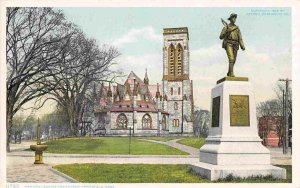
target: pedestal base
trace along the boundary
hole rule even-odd
[[[34,151],[35,151],[35,160],[34,164],[44,164],[43,159],[43,151],[46,150],[48,146],[46,145],[30,145],[30,149]]]
[[[200,162],[208,163],[214,165],[267,165],[271,164],[270,155],[270,151],[265,147],[261,143],[261,139],[257,136],[253,135],[253,137],[238,137],[234,136],[230,137],[216,137],[210,136],[206,139],[206,143],[200,149]]]
[[[35,154],[35,160],[34,164],[44,164],[43,159],[43,152],[41,151],[36,151]]]
[[[272,177],[282,179],[286,179],[286,171],[285,169],[270,165],[214,165],[200,162],[196,164],[192,164],[188,165],[188,168],[192,170],[202,177],[214,181],[219,179],[223,179],[230,175],[234,177],[247,178],[252,177],[263,176],[267,176],[271,175]]]

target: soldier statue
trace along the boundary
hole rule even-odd
[[[235,76],[233,70],[234,65],[236,61],[237,54],[239,47],[240,46],[242,50],[245,50],[245,46],[244,45],[239,27],[236,25],[235,24],[237,16],[237,14],[232,13],[228,19],[231,22],[228,24],[222,19],[223,25],[224,23],[224,27],[222,30],[220,35],[220,39],[223,39],[223,43],[222,46],[226,51],[228,57],[229,63],[229,67],[228,71],[227,76],[233,77]]]

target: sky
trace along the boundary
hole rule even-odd
[[[115,61],[118,62],[114,69],[121,69],[127,76],[132,69],[139,77],[143,78],[147,67],[150,84],[161,83],[163,64],[162,66],[163,28],[184,27],[188,27],[189,33],[190,61],[190,78],[194,83],[194,96],[195,104],[198,108],[210,110],[210,93],[212,88],[216,85],[216,81],[226,76],[228,65],[228,61],[226,53],[222,46],[222,41],[218,38],[223,27],[221,18],[227,21],[227,19],[232,12],[238,15],[236,23],[239,27],[241,31],[246,49],[245,51],[239,50],[237,60],[235,67],[235,76],[248,76],[255,89],[256,103],[264,101],[275,97],[274,88],[279,78],[291,78],[292,61],[291,56],[291,9],[278,7],[274,8],[261,8],[255,7],[251,8],[206,8],[202,7],[192,8],[100,8],[60,8],[65,14],[66,18],[74,23],[81,28],[86,35],[97,40],[99,45],[105,44],[117,47],[121,54]],[[119,81],[123,83],[124,79]]]

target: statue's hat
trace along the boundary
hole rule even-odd
[[[228,19],[229,20],[231,20],[234,16],[236,19],[237,15],[238,14],[232,13]]]

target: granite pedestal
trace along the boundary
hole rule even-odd
[[[235,177],[243,177],[264,176],[271,175],[276,178],[286,178],[286,170],[278,167],[272,166],[270,160],[270,151],[262,145],[260,137],[258,135],[255,98],[252,86],[246,77],[238,77],[234,79],[228,79],[225,77],[217,82],[217,85],[212,89],[211,98],[211,109],[212,115],[211,126],[209,130],[209,134],[204,145],[200,149],[200,163],[188,165],[190,168],[203,177],[214,180],[226,178],[229,174]]]

